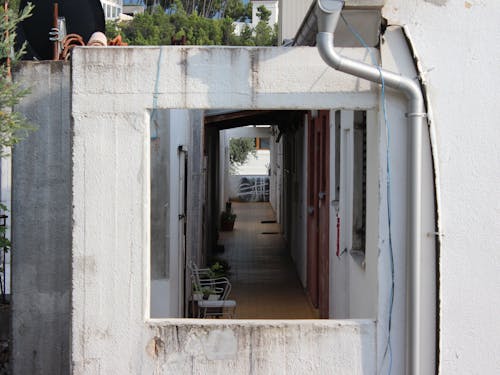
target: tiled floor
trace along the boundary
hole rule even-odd
[[[269,203],[243,203],[233,202],[233,209],[237,216],[234,231],[220,233],[220,243],[224,245],[226,251],[220,256],[228,261],[231,267],[230,279],[233,287],[230,298],[237,301],[236,319],[316,319],[318,315],[316,310],[311,306],[299,281],[294,264],[285,249],[278,223],[261,223],[261,221],[272,221],[276,219]]]

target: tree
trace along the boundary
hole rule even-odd
[[[260,21],[258,22],[265,22],[266,24],[269,22],[271,14],[271,11],[267,9],[264,5],[261,5],[261,6],[257,8],[257,12],[256,14]]]
[[[273,29],[266,23],[268,22],[260,21],[259,22],[255,28],[254,32],[255,32],[254,38],[255,42],[255,45],[266,46],[271,46],[273,43]]]
[[[271,11],[267,9],[264,5],[257,8],[257,15],[260,20],[255,28],[254,33],[254,37],[255,45],[262,46],[268,46],[277,45],[277,25],[275,25],[274,29],[268,24],[271,15]]]
[[[25,46],[18,51],[14,51],[17,25],[23,20],[29,17],[33,8],[31,5],[25,7],[21,14],[7,5],[6,8],[2,7],[0,11],[0,125],[0,156],[5,156],[6,150],[22,140],[26,136],[27,132],[34,129],[20,113],[13,111],[13,107],[28,93],[28,90],[22,88],[17,84],[12,81],[11,72],[11,67],[15,65],[23,55]],[[5,236],[7,228],[4,221],[0,228],[0,303],[4,304],[7,302],[6,297],[6,270],[5,266],[6,254],[11,248],[10,240]],[[7,207],[0,203],[0,208],[3,212],[7,211]]]
[[[248,18],[250,19],[252,15],[252,5],[249,1],[246,5],[240,0],[228,0],[225,7],[224,12],[224,16],[228,17],[236,21],[244,20],[244,19]]]
[[[15,65],[21,58],[25,51],[24,45],[19,51],[14,51],[15,40],[16,36],[16,28],[19,23],[30,16],[33,8],[31,5],[26,7],[19,15],[17,11],[10,8],[6,10],[2,7],[0,11],[0,17],[2,21],[0,24],[0,126],[0,157],[5,155],[5,148],[9,148],[19,142],[26,136],[28,132],[34,129],[20,113],[13,111],[13,107],[18,104],[23,97],[28,94],[29,90],[21,88],[19,84],[13,82],[10,71],[11,67]]]
[[[231,138],[229,144],[229,154],[230,166],[233,171],[238,167],[246,163],[250,155],[256,156],[255,139],[246,137],[247,138]]]

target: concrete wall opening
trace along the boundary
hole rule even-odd
[[[208,373],[229,370],[243,373],[251,367],[263,373],[275,373],[284,368],[305,373],[313,371],[307,364],[319,364],[326,372],[367,373],[384,361],[383,352],[387,337],[388,297],[391,290],[387,256],[385,208],[386,193],[378,187],[384,182],[385,149],[377,86],[335,71],[325,65],[314,48],[293,48],[143,47],[139,48],[75,50],[72,61],[71,115],[73,120],[72,153],[72,274],[71,357],[75,372],[134,373],[172,372],[189,362],[190,372],[202,368]],[[330,149],[335,109],[340,109],[341,133],[350,133],[344,126],[354,122],[354,110],[366,111],[367,133],[367,217],[374,214],[375,220],[367,219],[366,240],[373,248],[366,248],[366,268],[359,267],[348,251],[338,260],[330,247],[329,312],[333,320],[283,321],[199,320],[154,319],[151,298],[154,287],[151,281],[151,187],[150,183],[151,159],[152,112],[184,111],[190,126],[183,126],[186,141],[173,142],[169,149],[179,163],[183,153],[188,168],[185,248],[187,255],[205,264],[207,252],[216,244],[216,233],[207,227],[217,223],[224,200],[204,200],[205,196],[216,196],[218,174],[208,173],[210,154],[217,155],[218,141],[205,142],[202,131],[204,123],[202,111],[217,108],[270,111],[275,110],[312,111],[311,117],[322,117],[316,111],[329,111]],[[392,336],[398,370],[402,367],[405,315],[404,303],[406,211],[404,202],[406,167],[406,129],[403,117],[405,102],[395,94],[388,95],[388,117],[396,131],[391,142],[394,189],[394,228],[396,283]],[[156,317],[180,317],[184,309],[179,286],[183,281],[170,257],[168,265],[169,300],[159,299],[173,313]],[[298,235],[280,213],[288,204],[295,185],[282,184],[283,193],[275,198],[277,219],[295,244],[299,244]],[[335,245],[335,210],[331,209],[332,186],[336,185],[330,181],[329,246]],[[169,225],[179,225],[178,199],[170,199]],[[369,60],[365,49],[345,48],[342,53],[358,60]],[[309,350],[300,362],[289,363],[287,354],[305,349]],[[432,216],[433,198],[425,200],[427,217]],[[301,280],[307,280],[307,271],[302,268],[297,271]],[[292,165],[301,165],[306,159],[288,159]],[[296,136],[295,145],[304,144],[308,138]],[[367,320],[334,320],[342,318],[371,318]],[[432,175],[425,178],[432,191]],[[432,249],[431,239],[424,239],[427,248]],[[230,344],[221,348],[214,345],[222,341]],[[165,233],[172,242],[174,232]],[[127,80],[118,78],[127,71]],[[186,122],[172,121],[172,126]],[[118,355],[108,355],[110,348]],[[219,139],[215,131],[210,136]]]
[[[230,297],[237,305],[235,318],[244,319],[375,318],[376,283],[375,242],[378,222],[374,211],[367,209],[378,195],[375,169],[377,140],[374,114],[369,111],[314,110],[212,111],[179,110],[156,110],[149,113],[150,134],[151,314],[152,318],[204,317],[197,309],[190,263],[202,268],[222,267],[214,273],[230,280],[232,289]],[[268,154],[268,161],[265,165],[266,175],[235,174],[231,165],[230,144],[234,138],[251,139],[255,148],[258,141]],[[224,211],[228,211],[237,217],[231,231],[223,227],[222,218]],[[350,289],[360,287],[359,297],[348,298]],[[368,234],[371,242],[364,241],[361,250],[356,247]],[[367,122],[373,128],[367,131]],[[367,188],[376,190],[367,193]]]

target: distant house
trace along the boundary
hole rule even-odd
[[[145,9],[145,7],[144,6],[139,4],[135,5],[131,4],[124,4],[123,7],[122,13],[129,16],[134,17],[135,15],[144,13]]]
[[[123,5],[123,0],[101,0],[101,2],[105,16],[106,21],[107,20],[113,20],[119,18],[120,14],[122,13]]]
[[[256,0],[251,2],[252,4],[252,16],[250,20],[232,22],[235,28],[233,33],[239,36],[245,27],[255,28],[261,19],[258,16],[258,8],[262,6],[268,9],[271,13],[268,23],[268,25],[272,27],[278,23],[279,9],[278,4],[278,0]]]

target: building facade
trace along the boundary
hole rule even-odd
[[[410,254],[407,247],[409,230],[408,177],[412,135],[406,118],[424,113],[408,113],[407,98],[401,93],[333,69],[325,63],[316,48],[301,46],[287,48],[185,47],[77,48],[70,63],[36,63],[23,65],[16,79],[27,81],[46,79],[18,109],[38,119],[43,133],[16,148],[14,158],[13,242],[17,258],[13,265],[13,294],[14,374],[124,374],[129,373],[178,374],[219,373],[362,374],[389,373],[410,375],[496,373],[500,367],[496,302],[500,297],[498,245],[498,140],[497,111],[499,76],[495,74],[500,52],[490,48],[500,36],[497,25],[500,4],[480,2],[422,1],[376,1],[380,17],[389,20],[374,48],[343,46],[341,55],[371,65],[371,52],[382,68],[418,80],[426,101],[425,125],[421,128],[422,180],[419,271],[419,371],[408,370],[407,333],[416,310],[407,303]],[[219,177],[209,159],[221,146],[204,131],[204,110],[220,109],[256,111],[303,111],[290,132],[284,127],[279,152],[282,172],[275,174],[283,193],[271,199],[288,236],[294,243],[293,256],[302,283],[317,290],[319,306],[329,319],[305,321],[183,320],[179,313],[184,302],[181,271],[187,258],[202,259],[210,222],[206,218],[221,207],[210,181]],[[322,226],[321,266],[327,283],[317,281],[305,238],[309,238],[308,221],[313,219]],[[360,255],[354,231],[364,179],[365,183],[365,253]],[[153,218],[169,218],[158,226],[164,231],[156,240],[169,239],[153,253]],[[327,176],[309,198],[307,180],[318,169]],[[373,12],[373,1],[347,1],[348,9]],[[41,116],[60,104],[57,126],[51,126],[54,115]],[[156,186],[152,176],[157,166],[165,172]],[[152,269],[151,258],[158,255],[163,267]],[[154,316],[155,308],[167,308],[168,316]],[[116,80],[116,71],[127,71],[128,80]],[[161,306],[154,305],[156,291],[162,296]],[[310,157],[313,150],[321,150],[322,157]],[[337,216],[343,224],[337,233]],[[50,147],[43,142],[56,138]]]
[[[114,20],[118,18],[122,12],[123,6],[123,0],[101,0],[101,2],[105,16],[106,21],[107,20]]]

